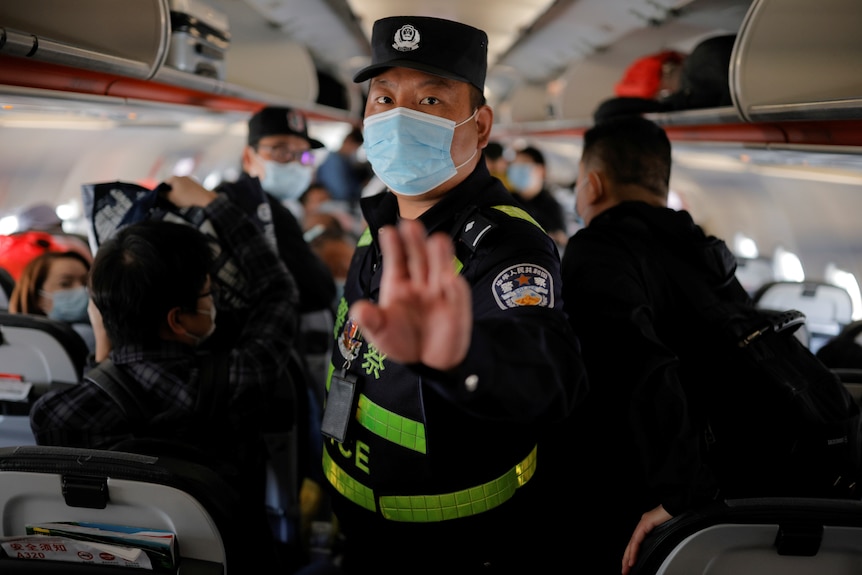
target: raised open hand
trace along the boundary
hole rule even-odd
[[[383,258],[379,303],[363,300],[355,302],[350,310],[351,317],[357,322],[365,337],[379,348],[389,359],[402,363],[421,363],[429,367],[445,371],[455,367],[463,361],[469,348],[472,332],[472,306],[469,284],[457,273],[454,263],[454,248],[450,237],[442,233],[427,236],[423,224],[415,220],[402,220],[397,227],[387,226],[381,230],[380,241]]]

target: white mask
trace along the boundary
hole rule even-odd
[[[197,313],[210,316],[211,322],[210,328],[203,334],[197,335],[187,332],[188,336],[193,339],[194,345],[199,346],[214,333],[216,326],[215,319],[216,321],[217,310],[214,306],[210,309],[196,309]]]

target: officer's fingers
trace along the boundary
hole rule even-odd
[[[379,230],[378,235],[383,258],[383,269],[381,279],[381,299],[387,295],[387,285],[406,279],[407,275],[407,270],[404,250],[399,232],[394,226],[385,226]]]
[[[447,235],[442,233],[435,233],[427,239],[428,267],[428,284],[427,289],[430,294],[445,294],[451,290],[452,279],[457,277],[457,272],[454,261],[454,249],[451,238]]]
[[[376,335],[383,327],[385,323],[385,316],[377,305],[368,300],[362,299],[353,303],[349,310],[349,317],[355,322],[362,327],[368,336],[372,334]]]
[[[423,224],[417,220],[402,220],[399,224],[399,230],[404,244],[408,273],[414,288],[421,293],[427,288],[428,276],[428,249],[426,232]]]

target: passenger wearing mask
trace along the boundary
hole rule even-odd
[[[308,402],[310,407],[298,410],[301,476],[312,476],[319,471],[319,449],[314,441],[318,436],[320,406],[312,405],[316,397],[314,390],[323,385],[328,367],[327,361],[334,319],[333,302],[336,295],[336,284],[329,269],[322,259],[315,254],[306,241],[297,214],[301,213],[300,198],[313,182],[314,172],[313,150],[323,148],[323,143],[309,136],[307,119],[300,110],[277,106],[270,106],[261,109],[249,119],[247,141],[242,156],[243,173],[235,185],[256,190],[263,188],[270,209],[278,254],[294,278],[299,289],[299,335],[295,341],[296,354],[301,362],[301,366],[291,365],[299,403]],[[280,434],[269,445],[278,457],[294,457],[284,447],[278,421],[271,421]],[[289,487],[291,480],[279,478],[278,483]],[[276,471],[283,470],[286,465],[274,465]]]
[[[301,313],[329,310],[335,293],[335,284],[327,267],[312,251],[303,238],[303,231],[297,217],[284,203],[299,203],[299,199],[313,181],[314,172],[312,150],[322,147],[322,143],[308,137],[306,119],[300,111],[281,107],[266,107],[249,119],[247,143],[242,155],[243,173],[235,184],[253,189],[263,188],[270,208],[279,256],[296,280],[300,292],[299,309]]]
[[[490,141],[483,152],[488,169],[491,175],[497,178],[510,190],[513,189],[509,181],[507,173],[509,162],[506,157],[503,145],[495,141]]]
[[[24,268],[10,296],[9,309],[11,313],[42,315],[58,321],[66,322],[82,337],[91,353],[95,351],[95,340],[88,313],[89,294],[86,288],[90,269],[90,261],[79,253],[71,252],[47,252],[32,259]]]
[[[97,385],[87,379],[74,386],[46,393],[35,402],[30,413],[31,426],[38,444],[103,449],[139,450],[156,455],[177,454],[218,469],[246,502],[247,516],[236,518],[239,525],[260,542],[247,560],[262,562],[258,567],[268,567],[271,534],[264,504],[264,455],[261,418],[278,382],[284,376],[295,333],[296,284],[255,224],[223,194],[207,191],[191,179],[171,177],[166,198],[178,207],[202,206],[219,235],[220,249],[229,251],[250,279],[248,297],[251,307],[233,348],[227,351],[223,398],[203,376],[207,353],[199,349],[216,327],[218,296],[213,280],[214,247],[206,236],[191,226],[165,221],[150,220],[126,226],[99,247],[89,282],[93,303],[90,308],[97,341],[96,361],[109,360],[139,385],[139,401],[155,414],[152,420],[130,418],[118,403]],[[171,446],[167,453],[157,451],[165,444]],[[258,572],[243,562],[250,572]]]
[[[517,151],[515,157],[508,167],[507,172],[510,188],[528,212],[554,240],[558,247],[563,248],[568,241],[568,237],[563,208],[546,186],[546,167],[544,155],[537,148],[530,146]]]
[[[675,275],[690,275],[694,295],[701,283],[725,299],[741,297],[744,291],[735,278],[736,260],[723,241],[704,233],[688,213],[667,207],[672,161],[671,144],[663,127],[638,115],[602,120],[585,132],[577,180],[576,207],[586,226],[570,238],[562,260],[564,307],[581,342],[591,390],[564,443],[586,472],[573,475],[569,493],[571,506],[564,511],[589,517],[592,527],[577,538],[572,571],[626,574],[632,569],[645,535],[670,518],[721,498],[715,478],[704,458],[705,441],[698,420],[697,389],[699,384],[696,346],[703,341],[689,305],[672,280]]]

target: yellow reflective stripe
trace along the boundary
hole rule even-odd
[[[384,518],[395,521],[406,522],[434,522],[471,516],[497,507],[512,497],[517,489],[527,483],[533,475],[536,468],[537,448],[535,445],[528,456],[499,478],[478,486],[446,494],[403,496],[383,496],[379,498],[380,509]],[[337,491],[351,501],[364,508],[372,511],[376,510],[375,498],[371,489],[352,478],[331,459],[327,450],[323,449],[323,466],[324,474]]]
[[[541,225],[531,216],[524,210],[515,206],[507,205],[500,205],[496,206],[493,206],[493,208],[510,216],[528,221],[541,229],[543,229]]]
[[[325,388],[327,392],[330,390],[332,377],[334,373],[334,365],[330,361],[328,368],[325,383]]]
[[[346,498],[360,506],[373,512],[377,510],[374,496],[372,490],[352,478],[332,460],[329,455],[328,450],[323,448],[323,469],[325,476],[337,491]]]
[[[371,432],[403,447],[426,454],[426,439],[424,425],[420,422],[403,417],[376,404],[363,394],[360,394],[356,417],[358,422]]]
[[[502,476],[485,484],[459,491],[445,494],[417,496],[383,496],[379,498],[380,509],[384,518],[395,521],[408,522],[433,522],[466,517],[478,514],[499,506],[513,496],[516,489],[527,483],[534,473],[536,465],[536,446],[528,456]]]
[[[464,266],[460,259],[456,257],[454,257],[454,263],[456,270],[456,274],[460,274]]]
[[[357,247],[363,247],[371,244],[372,240],[370,229],[366,225],[366,227],[357,242]]]

